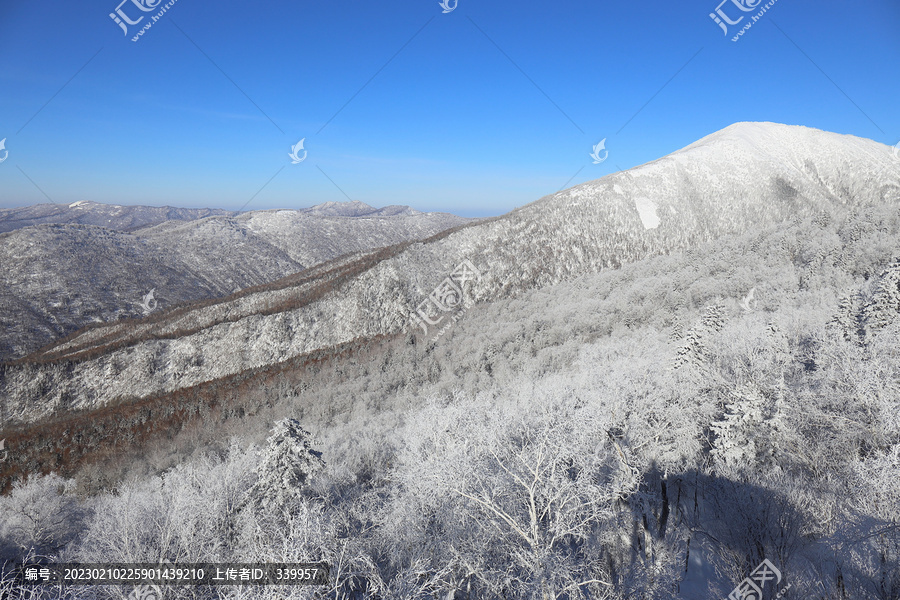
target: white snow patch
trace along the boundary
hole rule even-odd
[[[623,188],[617,184],[614,184],[613,189],[615,193],[619,194],[623,194],[624,192]]]
[[[87,204],[89,202],[85,201],[78,201],[69,205],[69,208],[73,208],[82,206]]]
[[[635,200],[635,205],[645,229],[654,229],[658,227],[660,223],[660,220],[657,214],[657,205],[651,200],[646,198],[638,197]]]
[[[678,589],[680,598],[687,600],[702,600],[709,597],[709,582],[718,579],[714,567],[709,558],[712,553],[708,547],[699,538],[694,538],[690,544],[689,561],[681,582]]]

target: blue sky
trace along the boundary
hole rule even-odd
[[[763,7],[744,13],[728,0],[720,8],[731,19],[746,17],[726,35],[710,17],[721,0],[673,2],[503,2],[462,0],[446,15],[437,0],[409,2],[210,2],[178,0],[134,43],[131,38],[165,5],[165,0],[126,0],[120,10],[132,20],[146,17],[126,33],[109,17],[121,0],[10,2],[0,3],[0,138],[6,138],[0,169],[0,207],[81,201],[237,209],[298,208],[328,201],[359,200],[375,206],[402,204],[472,216],[500,214],[561,189],[651,161],[737,121],[777,121],[866,137],[891,145],[900,141],[900,4],[894,0],[779,0],[735,43],[730,38]],[[604,137],[609,156],[595,165],[588,153]],[[303,137],[306,160],[293,165],[288,152]],[[142,1],[158,7],[145,13],[134,5]]]

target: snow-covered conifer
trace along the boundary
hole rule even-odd
[[[698,366],[706,360],[708,352],[706,341],[709,336],[722,330],[725,323],[725,307],[719,303],[705,308],[699,324],[688,330],[684,342],[676,353],[674,365],[677,368],[685,364],[691,364]]]
[[[779,396],[780,390],[776,392],[775,403],[769,401],[764,393],[755,386],[744,386],[732,392],[730,400],[726,402],[725,411],[721,418],[710,425],[715,437],[711,454],[721,466],[728,468],[737,468],[771,466],[775,457],[778,433],[783,429],[783,401]]]
[[[878,286],[864,309],[864,318],[867,329],[874,332],[884,328],[900,315],[900,263],[896,262],[880,274]]]
[[[300,426],[299,422],[294,419],[283,419],[275,424],[261,463],[257,470],[259,479],[250,492],[251,502],[262,508],[288,508],[299,496],[301,491],[308,483],[311,477],[322,470],[325,465],[320,452],[313,449],[310,443],[311,434]]]

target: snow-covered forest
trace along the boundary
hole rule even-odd
[[[0,499],[0,544],[6,561],[23,557],[85,562],[208,562],[325,561],[332,568],[328,587],[165,588],[171,598],[520,599],[724,598],[766,558],[781,571],[788,598],[897,600],[900,593],[900,208],[891,204],[821,214],[639,261],[489,303],[475,304],[434,343],[409,334],[404,342],[380,353],[349,357],[333,372],[301,381],[275,376],[250,383],[263,408],[241,419],[214,423],[128,455],[85,466],[68,478],[53,474],[30,477]],[[27,598],[128,598],[133,587],[32,587]],[[0,596],[18,597],[8,576]]]

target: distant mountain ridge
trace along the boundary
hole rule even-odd
[[[111,205],[88,201],[80,201],[69,204],[41,204],[16,208],[0,209],[0,234],[26,227],[45,224],[76,224],[100,226],[119,231],[127,231],[172,220],[190,221],[211,216],[226,216],[236,214],[232,211],[213,209],[196,209],[169,207],[133,206]]]
[[[691,248],[722,236],[742,234],[764,225],[900,201],[900,161],[895,161],[888,146],[869,140],[801,127],[767,123],[738,123],[653,162],[553,194],[501,217],[448,230],[422,242],[408,243],[340,261],[306,279],[262,287],[216,303],[159,314],[141,322],[112,324],[85,331],[5,368],[0,393],[11,399],[7,414],[27,421],[53,410],[102,406],[116,399],[146,397],[290,359],[301,354],[356,339],[414,330],[409,317],[462,260],[470,260],[483,275],[466,290],[476,302],[488,302],[648,257]]]
[[[14,229],[0,234],[0,331],[0,359],[19,357],[82,326],[144,315],[143,297],[153,289],[158,309],[193,301],[226,296],[240,289],[265,284],[347,253],[362,251],[426,237],[471,220],[444,213],[423,213],[401,205],[376,209],[361,202],[329,203],[298,210],[271,210],[236,213],[227,211],[141,207],[121,207],[92,203],[76,203],[66,208],[47,205],[0,212],[0,223]],[[21,226],[29,220],[43,224]]]
[[[407,216],[417,215],[422,213],[408,206],[400,205],[391,205],[378,209],[359,201],[352,201],[348,202],[327,202],[302,210],[299,212],[323,216],[363,217],[364,216],[377,217],[402,215]]]
[[[0,234],[31,226],[49,224],[72,224],[93,225],[120,231],[131,231],[171,221],[191,222],[208,217],[233,217],[248,213],[219,209],[197,208],[159,207],[136,205],[126,206],[100,203],[91,201],[80,201],[69,204],[42,204],[12,208],[0,208]],[[376,208],[360,201],[328,202],[301,209],[273,209],[277,211],[297,212],[310,215],[334,217],[364,217],[412,216],[427,214],[404,205],[391,205],[381,208]]]

